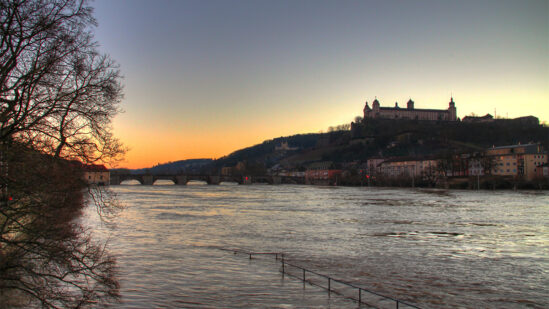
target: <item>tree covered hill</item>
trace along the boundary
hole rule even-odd
[[[462,122],[437,122],[406,120],[388,120],[381,119],[377,120],[368,120],[366,123],[357,125],[353,133],[355,137],[360,136],[374,136],[378,138],[386,138],[390,139],[405,134],[425,140],[457,141],[474,145],[485,148],[494,145],[507,145],[523,143],[538,142],[542,143],[545,147],[549,146],[549,128],[545,126],[523,121],[520,119],[508,119],[496,120],[492,122],[480,122],[476,123]]]
[[[302,134],[285,137],[281,137],[265,141],[260,144],[238,150],[224,157],[220,158],[214,162],[212,168],[216,170],[228,166],[236,166],[239,162],[244,162],[250,167],[257,169],[263,170],[277,164],[285,158],[293,154],[307,152],[317,147],[324,135],[320,133],[313,133],[309,134]],[[286,143],[289,149],[279,149]]]
[[[549,127],[519,120],[506,119],[489,122],[470,123],[466,122],[440,122],[409,120],[370,119],[365,122],[353,123],[351,130],[334,131],[326,133],[308,134],[277,138],[235,152],[214,162],[215,169],[224,166],[234,166],[240,162],[246,162],[252,165],[262,165],[265,169],[278,165],[291,169],[304,169],[308,164],[318,161],[331,161],[336,164],[364,162],[368,159],[374,157],[397,157],[406,156],[411,157],[434,156],[481,151],[492,146],[497,146],[532,143],[541,143],[545,149],[549,149]],[[276,150],[283,142],[287,142],[289,146],[298,149],[286,151]]]
[[[266,173],[269,168],[276,167],[293,170],[305,170],[309,164],[320,161],[330,161],[337,165],[344,165],[350,163],[362,163],[373,157],[410,157],[443,156],[452,154],[481,151],[492,146],[499,146],[523,143],[541,143],[545,149],[549,149],[549,127],[521,121],[505,120],[498,120],[491,122],[472,123],[462,122],[439,122],[408,120],[369,119],[365,122],[353,123],[350,130],[343,130],[320,133],[302,134],[272,139],[259,144],[238,150],[217,160],[205,159],[185,160],[158,165],[151,168],[131,171],[135,173],[169,174],[174,173],[219,173],[223,167],[233,167],[243,163],[247,171],[256,174]]]

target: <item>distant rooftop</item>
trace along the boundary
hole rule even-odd
[[[88,164],[90,165],[85,165],[85,170],[91,172],[106,172],[109,170],[103,165],[98,165]]]
[[[539,144],[530,143],[528,144],[522,144],[512,145],[493,147],[488,149],[488,151],[507,150],[508,150],[512,153],[514,153],[518,150],[516,150],[517,148],[520,153],[529,154],[535,154],[542,153],[543,151],[543,147]],[[519,150],[522,149],[524,150]]]
[[[530,147],[534,146],[536,147],[539,145],[537,144],[529,143],[531,144],[520,144],[514,145],[500,146],[496,147],[494,146],[490,149],[506,149],[513,148],[526,147]]]

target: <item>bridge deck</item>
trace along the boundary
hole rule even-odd
[[[263,183],[274,184],[288,183],[293,184],[305,184],[305,177],[279,176],[264,175],[256,176],[245,176],[207,175],[193,175],[171,174],[159,174],[155,175],[151,174],[111,174],[110,179],[110,185],[120,185],[123,181],[132,180],[136,180],[143,185],[153,185],[158,180],[171,180],[177,185],[185,185],[190,181],[196,180],[200,181],[204,181],[212,185],[220,184],[222,182],[235,182],[241,184]]]

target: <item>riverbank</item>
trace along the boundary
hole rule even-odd
[[[356,176],[354,177],[343,177],[337,181],[327,182],[323,185],[351,186],[352,187],[360,186],[383,187],[393,187],[397,188],[404,187],[434,188],[451,189],[476,190],[549,190],[549,179],[537,179],[529,181],[520,179],[516,179],[512,177],[490,176],[470,177],[425,178],[399,177],[362,177]]]

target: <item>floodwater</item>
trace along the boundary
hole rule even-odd
[[[284,252],[286,260],[314,271],[425,308],[549,308],[549,192],[479,191],[452,191],[388,188],[321,187],[292,185],[224,185],[213,186],[191,183],[186,186],[160,185],[149,186],[125,185],[111,187],[125,207],[114,219],[107,223],[99,221],[94,211],[87,211],[86,218],[97,238],[108,238],[110,251],[118,260],[122,300],[116,307],[139,308],[161,307],[286,308],[357,308],[357,303],[287,275],[282,277],[280,263],[271,256],[263,256],[250,260],[247,256],[223,250],[232,249],[260,252]],[[396,304],[373,297],[367,299],[372,306],[394,308]]]

